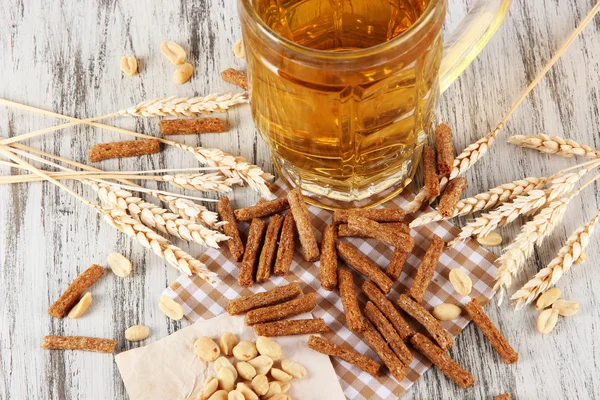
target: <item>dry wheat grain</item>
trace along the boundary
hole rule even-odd
[[[590,236],[593,234],[595,225],[600,218],[600,209],[589,222],[572,233],[559,251],[557,256],[546,267],[541,270],[520,289],[511,296],[514,305],[517,310],[522,308],[533,301],[540,295],[554,285],[563,275],[569,271],[572,265],[581,255],[588,244]]]
[[[119,111],[119,115],[152,117],[165,116],[196,116],[200,114],[206,114],[214,112],[224,112],[235,105],[248,103],[248,96],[246,92],[238,92],[240,93],[213,94],[203,97],[197,97],[191,98],[174,96],[146,101],[132,107]]]
[[[159,256],[165,259],[169,264],[188,276],[196,274],[208,282],[214,283],[212,277],[214,274],[208,270],[204,264],[176,246],[172,245],[168,240],[130,216],[125,211],[107,207],[101,207],[97,205],[93,207],[104,216],[105,220],[113,226],[125,233],[134,238],[145,247],[153,250]]]
[[[482,211],[498,206],[507,201],[515,199],[518,196],[527,194],[529,191],[543,188],[548,181],[548,178],[527,177],[522,179],[500,185],[485,192],[476,195],[472,197],[463,199],[458,202],[453,214],[450,218],[468,215],[475,212]],[[415,218],[410,224],[411,228],[427,224],[436,221],[444,220],[445,218],[437,211],[432,211]]]
[[[205,246],[216,248],[219,247],[218,243],[229,238],[220,232],[209,229],[202,225],[186,219],[182,218],[177,214],[173,213],[152,203],[145,202],[142,198],[135,196],[130,192],[107,185],[97,183],[84,180],[84,182],[88,184],[95,190],[102,201],[112,206],[128,212],[131,217],[149,227],[185,240],[195,242]]]
[[[167,182],[174,186],[186,189],[193,190],[213,192],[226,193],[233,191],[231,187],[233,185],[242,184],[241,180],[237,178],[227,178],[219,173],[213,173],[205,174],[199,173],[197,174],[187,174],[167,175],[163,175],[159,178],[163,181]]]
[[[600,158],[600,152],[586,145],[581,144],[569,139],[565,139],[555,136],[550,136],[542,134],[532,136],[516,135],[508,138],[507,142],[518,146],[537,150],[544,153],[555,154],[562,157],[583,156],[590,158]]]
[[[226,153],[219,149],[213,148],[192,147],[179,143],[173,143],[173,145],[192,153],[201,163],[215,167],[226,167],[220,171],[230,178],[244,181],[253,189],[259,192],[261,195],[270,197],[272,194],[267,184],[274,176],[264,171],[259,167],[249,163],[242,156],[236,156]]]
[[[170,210],[183,218],[194,222],[203,224],[209,227],[217,228],[226,223],[218,220],[218,213],[209,210],[204,206],[187,199],[177,198],[169,196],[158,196],[161,200],[168,204]]]
[[[502,304],[506,289],[511,287],[513,278],[517,275],[526,259],[530,256],[533,251],[535,245],[540,246],[545,238],[551,234],[557,225],[563,218],[567,206],[572,199],[580,192],[581,188],[570,194],[552,202],[544,208],[530,221],[523,225],[519,234],[510,245],[506,248],[504,253],[497,259],[495,263],[498,267],[495,275],[496,281],[494,286],[494,290],[499,293],[498,304]]]
[[[574,173],[568,173],[560,176],[552,180],[549,188],[544,190],[537,189],[531,190],[525,195],[518,196],[510,203],[504,203],[495,210],[485,213],[466,225],[455,239],[448,243],[449,247],[472,236],[484,236],[498,227],[505,225],[513,221],[519,216],[528,214],[536,211],[550,203],[557,198],[571,191],[574,185],[585,173],[589,172],[590,167]]]

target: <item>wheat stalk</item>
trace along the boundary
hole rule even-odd
[[[119,209],[127,211],[131,217],[149,227],[185,240],[195,242],[205,246],[216,248],[219,247],[218,243],[229,239],[227,236],[217,231],[211,230],[200,224],[195,223],[156,205],[149,203],[127,191],[86,180],[81,180],[85,183],[91,186],[98,194],[102,201]]]
[[[577,143],[569,139],[565,139],[555,136],[550,136],[542,134],[537,134],[539,135],[531,136],[516,135],[508,138],[507,142],[518,146],[537,150],[544,153],[555,154],[562,157],[583,156],[590,158],[600,158],[600,151],[595,150],[589,146]]]
[[[74,122],[87,124],[94,127],[105,128],[129,136],[146,139],[155,139],[162,143],[189,151],[194,154],[199,161],[212,166],[225,167],[229,169],[221,171],[227,176],[246,181],[250,187],[260,192],[263,196],[270,195],[266,180],[272,179],[272,175],[263,171],[257,166],[249,163],[242,157],[235,157],[218,149],[205,149],[201,147],[196,148],[171,140],[152,136],[129,130],[71,117],[25,105],[3,100],[4,104],[33,111],[44,114],[66,119]],[[164,103],[161,99],[143,103],[130,109],[122,111],[123,115],[136,115],[146,113],[150,116],[156,110],[178,116],[177,112],[186,113],[191,113],[202,110],[225,110],[219,108],[248,101],[244,92],[239,94],[219,96],[212,95],[205,98],[181,99],[167,98],[171,101]],[[34,136],[30,133],[7,139],[0,140],[0,144],[8,144]],[[165,108],[160,108],[161,103]]]
[[[512,283],[512,279],[519,271],[523,263],[530,255],[535,245],[540,246],[543,242],[544,238],[550,235],[556,226],[562,219],[568,203],[584,189],[600,178],[600,174],[597,174],[570,194],[550,203],[547,207],[543,208],[534,218],[523,226],[520,233],[515,239],[512,244],[505,249],[506,252],[494,262],[499,266],[496,272],[496,282],[494,286],[494,292],[500,292],[499,297],[498,304],[502,303],[506,289],[510,287]]]
[[[600,218],[600,209],[593,218],[585,225],[579,228],[571,234],[563,246],[559,251],[557,256],[546,267],[541,270],[520,289],[510,297],[517,311],[530,303],[556,283],[563,275],[569,271],[572,265],[581,255],[589,243],[589,238],[593,233],[595,225]]]
[[[468,215],[472,213],[485,210],[496,207],[503,203],[514,199],[518,196],[526,194],[532,190],[540,189],[546,185],[548,178],[527,177],[526,178],[507,183],[502,184],[485,192],[476,195],[472,197],[460,200],[457,204],[451,218]],[[411,228],[446,219],[436,210],[415,218],[410,224]]]
[[[219,149],[213,148],[192,147],[181,143],[174,143],[175,146],[190,152],[202,163],[208,165],[215,167],[227,167],[220,171],[225,175],[240,181],[245,181],[253,189],[265,196],[272,195],[266,182],[274,177],[270,174],[265,172],[259,167],[249,163],[242,156],[236,156],[226,153]]]
[[[484,137],[469,145],[455,158],[452,170],[449,179],[443,176],[440,180],[440,189],[443,190],[449,181],[463,174],[485,155],[494,142],[497,136],[510,117],[526,97],[558,60],[574,40],[589,23],[600,10],[600,1],[590,11],[549,61],[536,76],[520,95],[502,119],[491,132]],[[435,199],[429,197],[425,188],[422,188],[415,198],[405,209],[408,214],[417,211],[427,200],[434,201]]]
[[[403,207],[404,212],[407,214],[413,213],[419,210],[423,205],[430,197],[429,193],[426,187],[423,187],[417,194],[413,199],[413,200]]]
[[[483,214],[462,228],[461,232],[455,239],[448,243],[449,247],[468,238],[476,235],[484,237],[499,226],[505,225],[515,220],[518,216],[528,214],[537,210],[556,199],[572,190],[576,182],[592,168],[587,168],[574,173],[568,173],[551,180],[551,184],[550,188],[543,190],[536,189],[530,191],[525,195],[517,196],[512,203],[504,203],[494,210]],[[598,165],[594,163],[594,168]]]
[[[209,210],[205,207],[190,200],[166,195],[158,193],[149,193],[169,205],[169,207],[173,212],[178,214],[182,217],[198,223],[202,223],[206,226],[216,228],[223,224],[218,222],[218,214]],[[45,152],[19,143],[15,143],[10,146],[16,149],[25,150],[42,156],[60,161],[72,166],[88,171],[102,172],[102,170],[79,163],[69,159]],[[55,163],[36,157],[36,160],[56,167],[62,170],[71,171],[71,170]],[[121,182],[134,186],[134,184],[126,180],[118,179]]]
[[[530,256],[536,244],[540,246],[545,238],[552,232],[563,217],[569,202],[578,192],[572,194],[551,202],[548,206],[542,209],[534,218],[523,226],[519,234],[500,257],[495,262],[498,267],[495,275],[496,281],[493,290],[499,294],[498,305],[502,303],[506,289],[512,285],[512,279],[517,275],[526,259]]]
[[[157,234],[149,228],[139,223],[122,211],[103,208],[96,204],[89,201],[60,182],[32,165],[11,152],[4,146],[0,144],[0,152],[11,160],[43,177],[68,193],[86,205],[91,207],[104,216],[107,221],[120,230],[134,237],[147,248],[152,248],[156,254],[162,257],[179,270],[189,275],[195,273],[207,281],[213,283],[214,281],[210,276],[214,274],[207,270],[205,265],[191,256],[181,249],[171,244],[168,240]]]
[[[134,174],[128,175],[121,173],[116,174],[81,171],[75,171],[71,172],[49,172],[49,175],[60,180],[77,180],[82,178],[99,180],[108,179],[114,179],[147,180],[165,182],[176,187],[191,190],[210,192],[225,193],[230,192],[232,185],[241,183],[241,181],[235,178],[226,178],[221,174],[217,173],[201,174],[203,173],[168,175],[138,175]],[[21,175],[13,175],[0,177],[0,183],[6,184],[43,181],[44,179],[34,174],[25,174]],[[163,193],[174,197],[178,197],[182,195],[173,193]],[[21,168],[16,164],[6,163],[5,165]],[[15,149],[14,153],[23,154],[21,151]],[[122,185],[115,184],[117,187]],[[144,171],[147,173],[152,171]]]
[[[233,94],[229,93],[225,94],[213,94],[203,97],[195,97],[191,98],[174,96],[146,101],[132,107],[119,111],[118,115],[151,117],[166,116],[194,116],[200,114],[206,114],[214,112],[225,112],[234,105],[249,103],[247,91]]]
[[[93,207],[103,215],[106,221],[116,228],[134,238],[145,247],[152,250],[159,256],[165,259],[169,264],[188,276],[196,274],[211,284],[215,281],[211,278],[214,274],[208,270],[204,264],[190,255],[186,252],[178,247],[173,245],[166,239],[130,216],[125,211],[113,208],[103,208],[97,205]]]
[[[102,128],[135,137],[153,138],[154,137],[96,122],[115,116],[123,115],[136,116],[165,116],[169,115],[178,116],[182,115],[190,116],[215,112],[224,112],[233,105],[248,103],[247,92],[220,95],[214,94],[205,97],[183,98],[170,97],[143,102],[135,106],[107,115],[85,119],[76,118],[50,111],[0,98],[0,104],[71,121],[71,122],[31,132],[0,140],[0,144],[6,145],[81,124]],[[164,143],[168,144],[166,139],[156,138]]]
[[[190,200],[198,200],[212,202],[218,202],[214,199],[202,198],[153,189],[148,189],[125,181],[124,178],[137,179],[148,179],[169,182],[171,177],[166,180],[161,176],[155,176],[147,177],[135,175],[133,176],[117,175],[117,177],[102,174],[98,175],[88,172],[82,174],[71,170],[67,169],[68,172],[54,172],[44,171],[50,176],[58,180],[70,179],[73,180],[80,180],[84,179],[106,184],[124,190],[132,190],[138,192],[149,194],[154,197],[165,196],[171,198],[180,198]],[[13,175],[4,177],[0,177],[0,184],[7,184],[29,182],[44,180],[45,179],[37,175],[29,174],[25,175]],[[64,168],[57,164],[36,156],[27,153],[17,149],[12,149],[12,152],[59,168]],[[215,182],[210,179],[206,188],[196,184],[197,190],[205,190],[222,191],[222,189],[216,186]],[[101,178],[113,179],[117,179],[122,182],[126,182],[130,184],[118,183],[109,183]],[[17,164],[13,165],[5,163],[14,168],[28,169]],[[223,178],[219,174],[218,178]]]
[[[474,165],[490,148],[504,123],[502,121],[493,131],[484,137],[466,147],[459,155],[455,157],[452,170],[449,178],[444,176],[440,178],[440,190],[442,193],[449,181],[461,175]],[[407,214],[417,212],[423,205],[427,201],[433,202],[436,198],[430,196],[426,187],[423,187],[409,204],[403,208]],[[506,120],[512,112],[509,112],[505,118]]]

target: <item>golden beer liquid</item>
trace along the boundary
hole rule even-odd
[[[251,89],[252,111],[257,129],[273,150],[276,162],[296,184],[315,193],[335,199],[353,201],[365,199],[411,177],[423,143],[431,127],[433,110],[438,96],[438,74],[442,50],[441,29],[434,30],[391,56],[389,51],[382,56],[375,52],[367,58],[358,59],[351,56],[355,50],[371,48],[391,40],[409,29],[422,15],[428,4],[426,0],[309,0],[297,1],[253,0],[252,4],[261,19],[279,36],[305,47],[323,52],[336,52],[349,57],[319,65],[318,58],[309,62],[298,59],[283,47],[273,46],[243,26]]]

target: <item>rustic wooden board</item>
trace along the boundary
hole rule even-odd
[[[88,353],[42,351],[39,346],[44,334],[77,334],[120,339],[118,352],[136,346],[121,339],[126,327],[142,322],[152,329],[152,339],[162,338],[187,323],[174,323],[162,315],[156,305],[161,291],[178,275],[161,260],[106,224],[92,211],[48,183],[0,187],[0,349],[0,399],[119,399],[127,397],[112,356]],[[144,0],[132,2],[113,1],[52,3],[39,0],[6,0],[0,3],[1,97],[79,117],[88,117],[108,113],[146,99],[171,95],[193,95],[236,90],[220,80],[218,73],[227,67],[244,65],[232,55],[231,46],[241,36],[234,0],[166,2]],[[536,313],[529,309],[516,313],[506,306],[487,309],[522,357],[515,367],[503,364],[473,325],[460,336],[450,354],[472,372],[479,384],[465,392],[457,388],[437,371],[431,371],[404,397],[408,399],[439,398],[487,399],[508,390],[517,399],[597,398],[600,394],[599,294],[594,290],[600,274],[594,263],[600,255],[595,237],[588,251],[588,263],[576,266],[559,284],[566,298],[578,300],[582,309],[576,317],[561,319],[555,331],[543,338],[535,329]],[[489,132],[528,83],[593,5],[593,0],[534,2],[516,0],[504,25],[475,62],[441,98],[438,116],[456,128],[456,148],[460,148]],[[504,135],[542,133],[567,137],[599,148],[599,126],[600,19],[594,21],[508,122]],[[469,195],[522,176],[544,176],[576,162],[572,159],[565,160],[510,147],[500,138],[494,148],[469,174]],[[95,299],[90,313],[79,320],[54,320],[45,313],[48,306],[77,274],[93,263],[103,263],[108,252],[120,251],[133,260],[135,272],[125,281],[110,274],[91,290]],[[226,114],[231,133],[180,139],[189,144],[220,147],[271,170],[269,151],[255,133],[247,106]],[[598,209],[597,186],[593,185],[571,204],[568,216],[528,263],[518,283],[522,282],[551,260],[567,235],[590,218]],[[119,138],[110,132],[80,127],[31,140],[30,145],[82,161],[90,144]],[[164,39],[184,43],[197,70],[190,84],[177,87],[171,81],[173,66],[160,56],[159,45]],[[106,169],[129,169],[196,166],[195,159],[169,148],[159,156],[103,163]],[[1,136],[12,136],[63,122],[54,119],[3,108],[0,112]],[[158,133],[155,120],[118,118],[109,122],[143,132]],[[140,59],[140,76],[124,78],[119,68],[120,56],[134,54]],[[451,0],[447,26],[452,27],[464,14],[473,0]],[[254,202],[256,193],[237,189],[233,197],[238,206]],[[72,182],[70,186],[92,200],[95,193]],[[507,242],[519,231],[515,225],[502,230]],[[195,254],[202,252],[200,246],[181,245]],[[17,173],[2,166],[2,174]]]

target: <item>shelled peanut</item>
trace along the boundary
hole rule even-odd
[[[282,351],[280,345],[270,338],[261,336],[257,338],[256,342],[246,341],[239,341],[233,333],[225,332],[218,341],[221,346],[217,345],[217,341],[205,336],[197,339],[194,344],[194,349],[198,356],[207,362],[214,362],[214,369],[217,376],[207,377],[199,397],[192,400],[292,400],[287,394],[291,386],[292,379],[300,379],[307,375],[306,369],[299,363],[288,359],[282,359]]]

